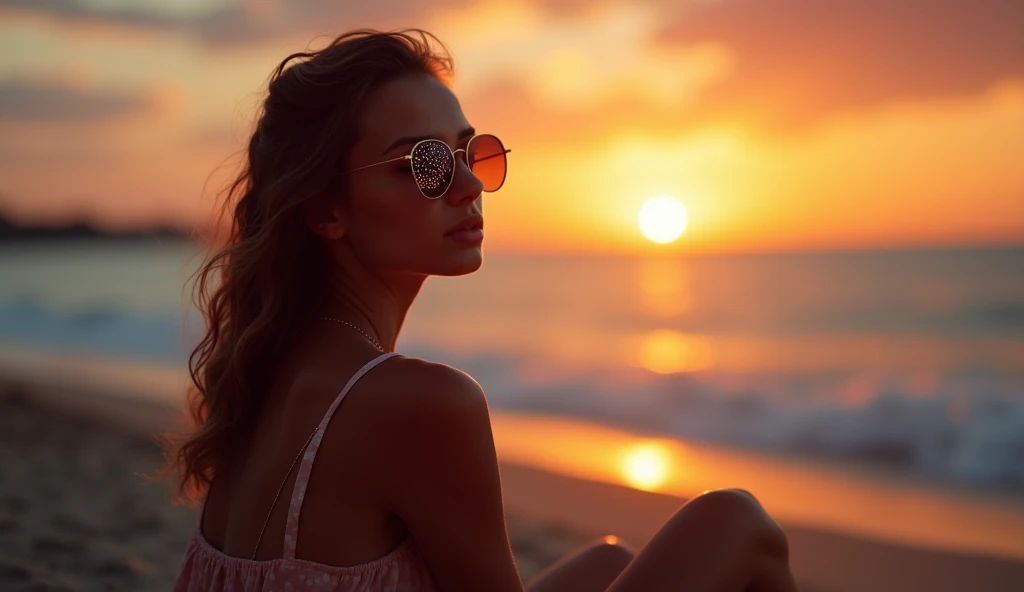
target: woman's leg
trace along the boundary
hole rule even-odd
[[[635,551],[616,537],[609,536],[603,538],[565,556],[543,570],[531,579],[526,585],[527,592],[603,592],[631,561],[635,555]]]
[[[788,565],[788,545],[784,532],[767,514],[753,496],[743,490],[718,490],[706,493],[688,502],[669,520],[611,585],[607,592],[796,592],[796,586]]]

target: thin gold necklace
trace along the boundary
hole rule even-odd
[[[332,317],[325,316],[321,319],[343,324],[357,331],[373,344],[376,348],[382,352],[384,352],[383,348],[378,342],[378,341],[356,326],[346,321]]]

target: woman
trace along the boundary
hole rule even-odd
[[[523,591],[505,525],[498,470],[484,393],[474,379],[452,367],[392,353],[403,321],[426,277],[470,274],[482,265],[482,192],[499,190],[505,178],[507,151],[497,138],[474,131],[445,82],[451,74],[450,58],[422,30],[391,33],[357,31],[342,36],[320,51],[291,55],[275,69],[261,116],[249,144],[247,166],[228,191],[224,212],[232,214],[230,240],[201,267],[197,291],[208,331],[189,361],[194,383],[189,405],[198,429],[171,452],[171,467],[179,472],[182,495],[204,500],[198,528],[186,553],[176,590]],[[554,564],[525,587],[530,591],[793,590],[783,533],[750,495],[740,491],[715,491],[688,502],[638,555],[621,543],[597,542]]]

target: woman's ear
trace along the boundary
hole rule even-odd
[[[346,218],[342,209],[339,205],[330,203],[326,200],[318,200],[316,204],[309,207],[306,211],[305,221],[308,228],[318,235],[331,240],[338,240],[345,236],[347,229]]]

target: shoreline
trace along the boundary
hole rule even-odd
[[[641,491],[620,485],[572,476],[502,459],[500,466],[510,534],[524,580],[574,546],[598,536],[614,534],[641,548],[667,518],[685,501],[682,497]],[[1017,590],[1024,579],[1024,561],[976,553],[933,550],[840,533],[830,529],[795,525],[781,521],[790,537],[792,566],[802,589],[841,592],[861,590],[876,592],[923,590],[942,592],[968,589]],[[140,398],[128,395],[147,381],[127,378],[118,389],[69,376],[39,375],[25,370],[11,374],[0,364],[0,406],[41,410],[57,425],[86,423],[113,439],[134,443],[133,450],[157,431],[166,430],[181,418],[181,412],[159,396]],[[161,570],[153,567],[153,559],[135,559],[130,555],[114,560],[99,560],[110,571],[136,578],[169,573],[166,566]],[[183,510],[152,506],[162,500],[151,495],[144,504],[141,500],[131,506],[144,517],[141,521],[168,523],[168,518],[152,518]],[[42,546],[51,555],[60,556],[61,539],[37,538],[27,542],[30,548]],[[48,495],[58,495],[52,490],[67,486],[59,472],[45,477]],[[0,541],[11,536],[11,516],[0,516]],[[163,551],[163,561],[180,562],[182,548]],[[49,572],[29,569],[25,563],[2,570],[45,575]],[[50,522],[77,524],[83,514],[57,517]],[[0,511],[17,514],[6,492]],[[67,463],[51,450],[48,463]],[[190,534],[195,521],[187,521],[187,530]],[[90,435],[82,447],[88,453]],[[78,529],[96,532],[95,526]]]
[[[801,591],[862,592],[961,592],[966,590],[1019,591],[1024,578],[1024,562],[978,554],[939,551],[919,548],[782,522],[789,541],[791,567]],[[522,465],[502,463],[502,478],[508,510],[528,515],[541,522],[559,524],[569,531],[576,531],[590,535],[613,534],[640,548],[679,507],[683,500],[669,495],[645,492],[614,484],[571,477]]]
[[[186,371],[164,361],[118,357],[111,354],[92,354],[70,351],[64,352],[0,341],[0,379],[13,376],[33,385],[85,391],[107,398],[117,398],[134,407],[137,401],[153,402],[153,409],[142,414],[152,415],[162,408],[176,408],[189,381]],[[824,457],[766,452],[727,443],[690,442],[680,439],[681,443],[730,455],[742,456],[770,463],[783,463],[813,472],[822,472],[863,481],[874,485],[885,484],[897,487],[934,489],[950,495],[970,497],[989,503],[1006,505],[1024,509],[1024,499],[1014,490],[975,487],[967,484],[934,479],[857,460],[845,460],[841,462]],[[498,408],[491,414],[515,422],[517,416],[538,417],[557,422],[588,424],[602,430],[619,432],[640,439],[676,439],[674,435],[654,432],[638,427],[605,425],[596,420],[561,414],[553,414]],[[1024,559],[1024,550],[1018,555]]]

